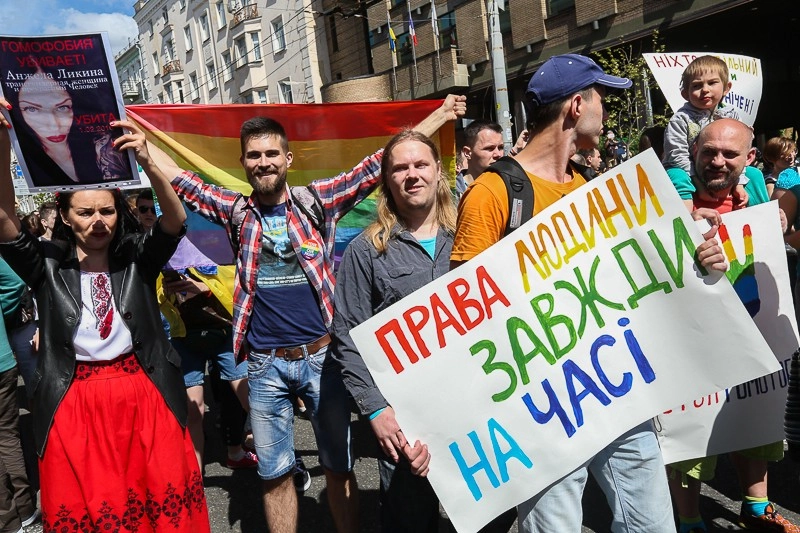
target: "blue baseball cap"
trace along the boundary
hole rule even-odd
[[[601,67],[588,57],[576,54],[564,54],[550,57],[533,75],[527,87],[526,96],[533,102],[539,105],[545,105],[567,97],[594,84],[599,84],[616,89],[625,89],[631,87],[632,83],[631,79],[618,77],[606,74]]]

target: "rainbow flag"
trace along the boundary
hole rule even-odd
[[[367,155],[382,147],[397,132],[418,123],[441,105],[442,100],[324,104],[248,105],[136,105],[126,107],[127,115],[143,127],[150,141],[155,143],[173,158],[179,166],[197,172],[205,181],[250,195],[251,190],[239,161],[241,153],[238,130],[244,121],[255,116],[267,116],[280,122],[285,128],[294,157],[287,179],[290,185],[304,185],[316,179],[334,176],[351,168]],[[337,226],[336,257],[340,257],[347,243],[374,219],[375,197],[374,193],[342,219]],[[455,151],[454,126],[452,122],[444,126],[433,138],[439,147],[443,164],[454,185]],[[194,239],[194,244],[203,249],[202,243]]]

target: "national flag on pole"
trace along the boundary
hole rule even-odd
[[[433,33],[435,37],[439,37],[439,32],[438,19],[436,11],[435,4],[434,0],[431,0],[431,21],[433,29]]]
[[[409,18],[409,34],[414,46],[417,46],[418,42],[414,26],[413,19]]]
[[[387,24],[389,36],[390,46],[390,50],[395,53],[396,47],[396,36],[391,26],[391,19],[387,10]]]

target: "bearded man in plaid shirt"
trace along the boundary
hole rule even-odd
[[[333,251],[335,223],[379,185],[382,149],[364,159],[356,167],[335,177],[315,181],[307,186],[321,207],[323,220],[314,221],[287,186],[286,175],[293,158],[283,126],[271,119],[258,117],[246,121],[241,127],[241,163],[254,193],[247,199],[233,191],[205,183],[194,173],[180,169],[166,154],[154,147],[153,152],[162,168],[174,171],[173,188],[192,210],[229,229],[238,225],[238,273],[234,295],[234,354],[248,362],[250,412],[267,524],[273,533],[294,532],[297,527],[297,498],[292,476],[295,465],[292,397],[302,398],[309,412],[327,485],[328,501],[338,532],[357,532],[358,498],[350,439],[350,403],[338,368],[325,363],[330,341],[329,333],[333,312]],[[442,105],[414,129],[431,136],[446,122],[466,114],[466,97],[449,95]],[[242,221],[233,221],[236,212],[244,214]]]

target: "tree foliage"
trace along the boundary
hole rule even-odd
[[[647,104],[648,100],[647,90],[658,91],[658,86],[650,71],[642,54],[651,52],[658,53],[665,51],[665,46],[659,41],[659,33],[655,31],[649,44],[644,39],[631,43],[593,52],[592,56],[606,73],[616,76],[630,78],[634,85],[628,90],[612,92],[606,96],[605,103],[608,114],[606,125],[607,130],[613,130],[628,143],[631,153],[637,152],[639,139],[644,129],[653,125],[666,125],[668,121],[665,109],[660,112],[652,111],[652,116],[648,116]]]

